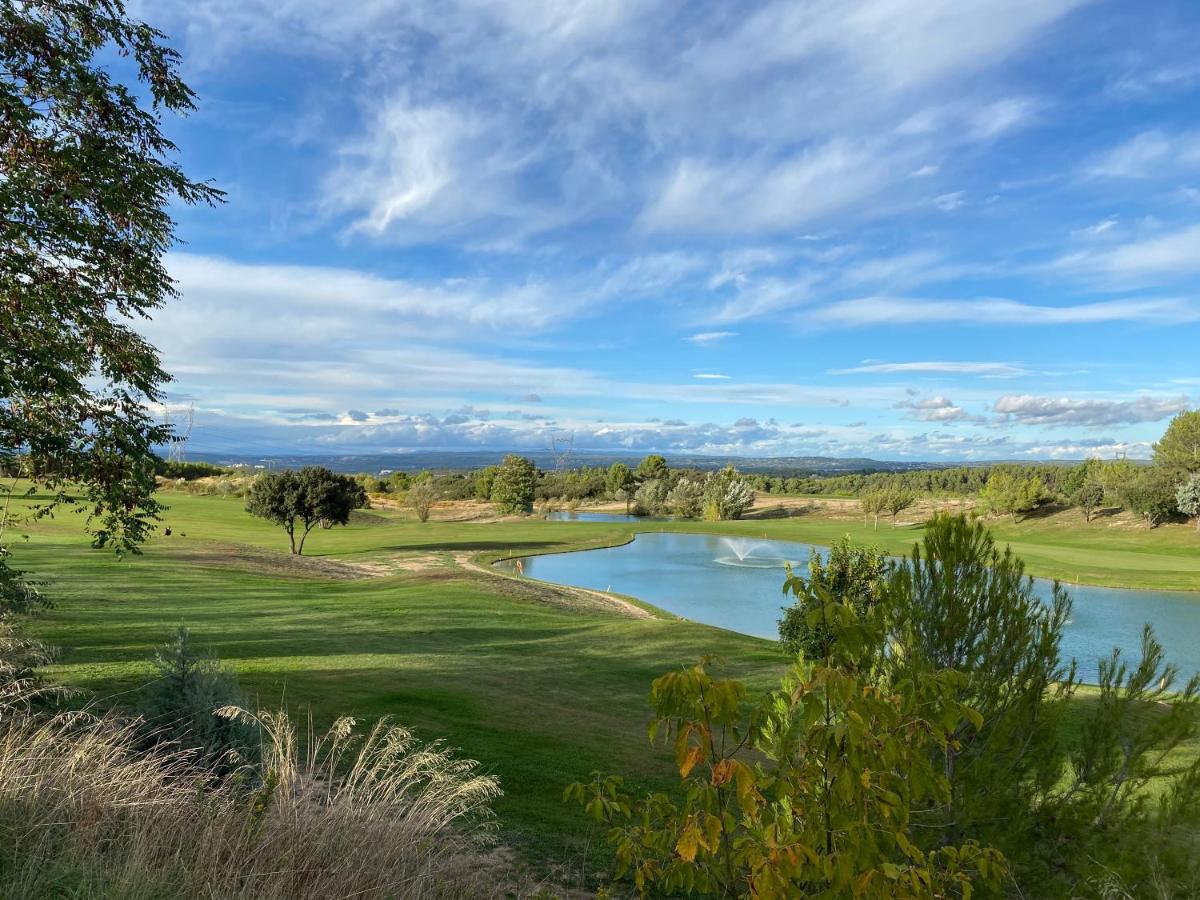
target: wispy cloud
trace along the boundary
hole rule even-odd
[[[993,362],[949,361],[916,361],[914,362],[867,362],[855,367],[829,370],[829,374],[839,375],[862,374],[939,374],[1002,377],[1020,376],[1032,374],[1030,369],[1009,363]]]
[[[691,335],[683,339],[689,342],[700,345],[706,345],[718,342],[730,337],[736,336],[736,332],[726,331],[714,331],[710,332],[703,332]]]
[[[1187,227],[1145,239],[1096,249],[1083,250],[1061,256],[1051,264],[1051,269],[1062,272],[1119,279],[1122,285],[1155,282],[1200,272],[1200,224]]]
[[[875,325],[907,325],[944,323],[982,325],[1076,325],[1123,321],[1153,323],[1200,321],[1200,308],[1194,303],[1179,299],[1129,299],[1056,306],[1038,305],[1005,299],[949,300],[891,297],[871,297],[838,302],[812,312],[810,319],[820,324],[856,327]]]

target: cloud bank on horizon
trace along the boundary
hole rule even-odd
[[[223,209],[178,209],[183,244],[167,260],[182,295],[144,326],[175,376],[172,403],[195,402],[194,450],[369,453],[418,448],[545,448],[552,434],[574,433],[576,447],[756,455],[838,455],[950,460],[1145,455],[1170,416],[1200,399],[1200,105],[1200,9],[1185,0],[1156,0],[1133,7],[1115,0],[790,0],[729,4],[588,0],[367,0],[353,5],[324,0],[138,0],[133,11],[172,36],[201,109],[172,128],[188,171],[230,192]]]

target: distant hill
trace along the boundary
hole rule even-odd
[[[243,464],[273,468],[296,468],[306,465],[322,465],[339,472],[361,472],[376,473],[387,470],[413,472],[424,470],[457,471],[477,469],[498,463],[508,451],[494,450],[466,451],[418,451],[406,453],[358,455],[272,455],[191,453],[188,459],[228,465]],[[845,458],[810,456],[762,458],[663,453],[672,468],[717,469],[733,463],[740,471],[774,475],[831,475],[853,473],[888,472],[934,469],[965,465],[987,465],[991,463],[881,461],[868,458]],[[570,457],[566,467],[607,466],[617,461],[635,464],[644,456],[645,452],[623,453],[608,451],[575,451]],[[513,451],[530,458],[542,469],[554,469],[556,459],[547,451]]]

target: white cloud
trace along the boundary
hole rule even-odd
[[[707,380],[730,380],[730,375],[713,373],[695,373],[692,378]]]
[[[1142,133],[1096,157],[1088,167],[1088,172],[1095,176],[1127,178],[1144,178],[1160,176],[1179,167],[1200,165],[1200,131],[1172,134],[1158,130],[1150,130]]]
[[[1200,273],[1200,224],[1188,227],[1149,238],[1098,249],[1079,251],[1061,256],[1050,265],[1054,270],[1118,280],[1122,284],[1136,284],[1166,280],[1179,276]]]
[[[866,199],[895,177],[895,163],[865,145],[842,140],[833,140],[779,160],[755,158],[724,161],[689,158],[679,161],[641,217],[642,226],[650,231],[737,233],[775,230],[818,221]]]
[[[1010,363],[992,362],[927,361],[897,363],[879,362],[867,362],[855,367],[829,370],[829,374],[839,375],[860,374],[936,374],[969,375],[991,377],[1002,377],[1019,376],[1032,374],[1030,370]]]
[[[950,323],[981,325],[1071,325],[1123,321],[1154,323],[1186,322],[1200,320],[1200,305],[1179,299],[1128,299],[1059,306],[1036,305],[1007,299],[946,300],[892,297],[883,296],[840,301],[813,311],[808,320],[818,324],[854,326]]]
[[[961,207],[965,204],[966,192],[962,190],[940,195],[935,198],[933,202],[935,206],[944,211],[952,211]]]
[[[699,345],[709,345],[723,340],[730,337],[736,336],[736,332],[726,331],[699,332],[683,339],[687,341]]]
[[[965,419],[969,416],[964,409],[955,405],[948,397],[938,395],[926,398],[906,400],[896,405],[900,408],[909,410],[913,417],[926,422],[951,422]]]
[[[1189,403],[1187,396],[1171,398],[1141,397],[1131,400],[1116,400],[1063,397],[1042,397],[1027,395],[1007,395],[999,398],[992,409],[1005,420],[1028,425],[1061,425],[1095,427],[1160,421],[1188,407]]]

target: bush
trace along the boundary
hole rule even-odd
[[[654,478],[643,482],[634,496],[635,510],[639,515],[659,515],[667,508],[669,489],[667,482],[663,479]]]
[[[432,508],[438,499],[438,494],[430,481],[423,481],[414,484],[408,488],[406,495],[407,504],[414,510],[419,521],[423,523],[428,520]]]
[[[687,518],[699,518],[704,512],[704,487],[702,482],[685,477],[679,480],[668,495],[668,503],[672,511],[676,515]]]
[[[869,614],[872,606],[879,602],[889,564],[883,552],[875,548],[855,547],[846,536],[832,546],[826,560],[813,549],[808,564],[809,578],[789,580],[789,589],[797,599],[793,605],[784,609],[784,616],[779,623],[779,638],[788,654],[801,654],[808,659],[819,659],[826,655],[828,642],[833,639],[833,630],[822,626],[824,597],[828,597],[853,610],[861,619]]]
[[[235,673],[221,665],[215,657],[197,652],[186,626],[180,626],[172,639],[157,649],[154,658],[154,667],[158,677],[145,687],[142,708],[149,740],[156,744],[167,744],[180,749],[192,751],[199,767],[220,773],[229,773],[254,756],[258,749],[258,733],[235,720],[217,714],[222,707],[244,704]]]
[[[709,474],[705,482],[704,491],[704,517],[710,521],[738,519],[754,504],[754,493],[748,482],[740,477],[733,465]]]

